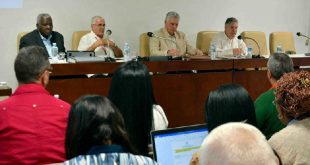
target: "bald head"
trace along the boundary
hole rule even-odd
[[[267,165],[274,165],[278,164],[278,160],[263,134],[256,128],[248,124],[237,122],[239,123],[230,123],[224,124],[214,129],[208,136],[204,141],[200,150],[200,156],[199,160],[201,165],[211,165],[215,164],[228,165],[249,165],[247,164],[256,165],[264,164]]]

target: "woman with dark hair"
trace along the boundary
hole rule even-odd
[[[152,85],[150,76],[147,67],[143,64],[139,62],[134,61],[130,61],[121,65],[115,72],[113,76],[110,88],[108,97],[118,108],[124,117],[126,128],[129,134],[130,139],[135,147],[137,148],[140,154],[147,155],[148,153],[148,145],[150,142],[150,138],[149,134],[152,129],[164,129],[168,127],[168,122],[164,112],[161,107],[157,105],[154,97]]]
[[[252,100],[247,91],[242,86],[235,84],[227,84],[221,86],[215,90],[210,92],[208,97],[206,101],[205,107],[206,121],[210,132],[216,127],[222,124],[229,122],[245,122],[250,124],[256,126],[255,108]]]
[[[130,154],[132,153],[136,153],[134,148],[131,144],[127,133],[125,129],[124,121],[121,114],[113,104],[105,97],[94,95],[89,96],[84,96],[80,98],[72,105],[68,121],[65,143],[66,155],[68,160],[63,164],[155,164],[157,163],[147,157]]]
[[[272,147],[278,154],[283,164],[310,164],[310,99],[310,73],[306,71],[300,71],[298,72],[293,72],[283,75],[277,83],[275,98],[274,102],[276,105],[279,114],[278,117],[281,121],[283,123],[287,126],[278,132],[273,135],[269,140],[269,142]]]
[[[256,120],[254,104],[246,89],[241,86],[237,84],[225,84],[214,90],[210,92],[206,100],[205,107],[205,116],[208,128],[210,132],[217,127],[223,124],[230,122],[244,122],[252,125],[256,127]],[[190,165],[195,165],[199,164],[199,158],[200,152],[194,153],[190,162]]]

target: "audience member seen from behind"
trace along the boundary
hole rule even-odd
[[[53,26],[52,17],[48,14],[43,13],[45,14],[39,14],[37,17],[37,21],[36,25],[37,29],[36,29],[31,32],[30,32],[21,38],[19,47],[20,49],[24,47],[37,45],[43,47],[46,52],[49,56],[52,56],[51,51],[53,42],[54,44],[55,42],[59,52],[65,52],[64,41],[63,35],[55,31],[53,31]]]
[[[169,55],[174,56],[194,55],[203,55],[202,51],[191,46],[186,39],[185,34],[182,32],[177,30],[179,24],[180,18],[179,14],[173,11],[169,11],[166,15],[164,23],[165,23],[165,27],[160,29],[153,33],[158,37],[151,37],[149,42],[150,46],[150,52],[151,56]]]
[[[209,131],[210,132],[215,128],[223,124],[230,122],[244,122],[256,126],[255,111],[253,102],[247,91],[242,86],[235,84],[226,84],[221,86],[217,89],[210,92],[206,101],[205,108],[205,117]],[[199,164],[199,157],[200,153],[198,152],[194,153],[191,160],[190,164],[195,165]]]
[[[147,157],[132,154],[136,153],[130,142],[128,135],[125,128],[125,124],[121,114],[113,103],[112,103],[105,97],[94,95],[90,95],[88,96],[84,96],[78,99],[72,106],[69,116],[68,125],[66,135],[66,155],[68,160],[63,164],[118,164],[149,165],[158,164],[151,159]]]
[[[148,147],[147,147],[150,142],[150,137],[149,135],[151,130],[155,129],[155,130],[167,128],[168,122],[165,114],[161,106],[156,104],[155,98],[153,92],[151,80],[147,67],[143,64],[139,62],[134,61],[130,61],[121,65],[116,71],[113,76],[109,92],[109,99],[118,107],[124,118],[127,131],[128,131],[130,139],[134,145],[138,150],[140,154],[147,155],[148,151]]]
[[[277,85],[277,81],[281,78],[284,73],[288,73],[294,71],[293,64],[293,62],[289,56],[283,53],[277,53],[275,54],[270,56],[267,65],[268,70],[267,71],[267,77],[271,85],[271,88],[266,92],[262,94],[256,99],[255,104],[255,110],[256,114],[257,126],[260,130],[266,137],[268,139],[275,133],[285,127],[285,126],[279,119],[277,110],[274,104],[272,103],[275,99],[275,89]]]
[[[113,58],[118,57],[122,57],[123,55],[121,49],[110,39],[105,36],[105,26],[106,26],[104,18],[100,16],[93,16],[91,20],[91,32],[84,35],[81,39],[79,43],[78,50],[81,51],[95,51],[97,56],[98,55],[108,55]]]
[[[270,138],[269,142],[273,148],[278,154],[284,165],[285,164],[310,164],[310,139],[309,141],[310,133],[310,73],[307,71],[301,71],[297,72],[285,73],[277,83],[275,98],[275,102],[279,115],[279,119],[287,126],[280,131],[276,133]]]
[[[233,56],[246,55],[247,51],[247,49],[246,44],[242,41],[244,40],[239,40],[237,37],[238,24],[238,20],[236,18],[232,17],[228,18],[227,18],[225,22],[225,28],[224,32],[220,32],[216,35],[214,37],[211,42],[210,46],[212,46],[212,44],[215,44],[217,52],[217,55],[220,57],[228,57]]]
[[[44,48],[37,46],[29,46],[20,50],[15,60],[14,67],[16,77],[18,81],[19,85],[13,94],[7,99],[0,102],[0,144],[1,148],[0,153],[0,164],[45,164],[61,162],[65,160],[64,140],[68,114],[69,113],[70,105],[63,101],[52,96],[45,88],[49,81],[49,77],[52,69],[48,60],[48,56]]]
[[[243,122],[248,123],[256,127],[256,122],[254,105],[252,100],[247,91],[242,86],[235,84],[227,84],[221,86],[215,90],[210,92],[205,105],[205,112],[207,124],[210,132],[211,131],[218,126],[225,123],[230,122]]]
[[[258,129],[251,125],[243,123],[237,122],[239,123],[227,123],[220,126],[214,129],[206,138],[203,142],[200,151],[200,165],[278,165],[279,161],[277,157],[274,153],[272,149],[269,145],[265,137]]]

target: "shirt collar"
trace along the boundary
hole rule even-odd
[[[93,37],[97,39],[99,38],[91,29],[91,32],[90,32]],[[104,37],[103,35],[102,40]]]
[[[225,32],[225,30],[223,33],[226,40],[227,40],[231,41],[235,39],[237,37],[235,37],[232,39],[228,38],[228,37]]]
[[[113,144],[109,145],[102,145],[93,147],[86,153],[89,155],[94,155],[104,153],[125,153],[125,151],[123,147],[119,145]]]
[[[277,86],[277,84],[275,83],[271,85],[270,89],[275,89]]]
[[[38,83],[32,83],[30,84],[25,84],[18,86],[14,93],[11,95],[18,95],[28,93],[44,93],[49,94],[49,92],[45,89],[43,85]]]
[[[176,32],[174,32],[174,35],[170,35],[167,30],[168,29],[164,28],[164,33],[168,36],[172,37],[176,37]]]
[[[49,35],[48,38],[43,37],[43,36],[39,31],[40,36],[42,40],[50,40],[52,38],[52,34]]]
[[[289,121],[287,125],[290,125],[295,123],[299,120],[293,119],[290,121]]]

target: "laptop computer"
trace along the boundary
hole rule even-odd
[[[193,154],[199,149],[203,141],[208,134],[208,130],[206,124],[201,124],[197,125],[193,125],[175,128],[172,128],[164,130],[159,130],[151,131],[151,136],[152,140],[154,157],[157,162],[161,165],[188,165],[191,159]]]

